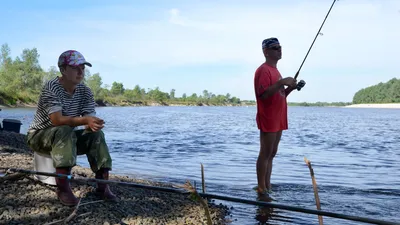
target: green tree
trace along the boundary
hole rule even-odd
[[[228,92],[225,96],[225,98],[228,102],[230,100],[231,96]]]
[[[10,56],[11,55],[11,51],[8,45],[9,44],[3,44],[1,47],[0,64],[3,69],[7,69],[7,66],[11,64],[12,62],[12,60]]]
[[[61,76],[61,74],[57,67],[53,66],[51,66],[47,72],[45,72],[42,80],[42,84],[43,84],[48,81],[58,76]]]
[[[23,49],[22,53],[14,59],[11,58],[11,50],[7,44],[2,44],[0,51],[0,103],[14,104],[18,102],[35,103],[42,87],[44,82],[61,75],[57,67],[52,66],[46,71],[43,70],[39,63],[40,54],[36,48],[27,49]],[[168,92],[161,91],[159,87],[147,90],[137,85],[132,89],[125,89],[122,83],[114,81],[111,86],[108,84],[104,84],[99,73],[91,74],[90,69],[86,68],[83,83],[90,87],[94,95],[97,102],[107,102],[113,104],[126,104],[127,101],[140,101],[145,103],[153,101],[163,103],[177,103],[202,105],[211,103],[216,105],[221,104],[240,104],[240,99],[231,96],[229,93],[224,95],[217,95],[205,90],[199,95],[195,93],[190,94],[184,93],[181,98],[176,96],[176,90],[172,89]],[[398,101],[399,95],[398,88],[399,83],[396,79],[388,85],[382,85],[379,94],[375,94],[374,98],[380,99],[380,101]],[[385,91],[388,87],[390,91]]]
[[[41,67],[39,63],[39,58],[40,56],[36,48],[32,48],[34,49],[24,49],[22,55],[21,54],[22,61],[15,67],[18,67],[21,81],[21,88],[26,87],[30,88],[32,90],[36,90],[41,88],[44,74],[44,72]]]
[[[129,89],[125,89],[124,94],[123,94],[126,99],[130,101],[134,101],[135,99],[135,95],[134,90]]]
[[[210,97],[208,90],[203,90],[203,96],[205,99],[209,99]]]
[[[133,96],[132,96],[134,100],[138,101],[143,100],[143,98],[145,94],[146,93],[142,93],[142,91],[139,85],[135,85],[134,89],[133,90]]]
[[[112,84],[111,89],[111,93],[116,96],[116,95],[120,95],[123,94],[125,89],[124,88],[122,83],[119,83],[114,81]]]
[[[147,94],[149,95],[150,99],[156,101],[160,103],[165,102],[168,98],[168,93],[163,93],[165,92],[160,91],[159,87],[156,87],[154,90],[150,89],[149,88],[149,92]]]
[[[232,97],[231,99],[231,103],[236,104],[240,104],[240,99],[236,97]]]
[[[170,92],[169,97],[170,95],[170,99],[175,99],[175,89],[172,89]]]
[[[369,87],[363,88],[356,92],[354,96],[353,97],[353,102],[354,104],[371,103],[399,103],[400,101],[400,80],[395,78],[394,78],[384,83],[381,82],[375,85]]]
[[[84,75],[82,83],[86,85],[88,85],[88,81],[92,75],[90,69],[89,70],[87,66],[84,71]]]
[[[102,79],[99,73],[96,73],[92,75],[87,79],[87,86],[92,90],[93,94],[97,100],[100,96],[100,94],[102,90]]]

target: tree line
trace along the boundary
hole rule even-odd
[[[154,104],[169,105],[177,104],[182,105],[256,105],[255,101],[244,101],[236,97],[229,94],[215,94],[206,90],[199,94],[195,93],[189,94],[184,93],[181,97],[176,96],[175,89],[165,92],[158,87],[153,89],[149,88],[144,88],[137,84],[133,89],[125,88],[123,83],[114,81],[111,85],[103,83],[100,73],[92,73],[86,68],[85,73],[84,83],[92,89],[97,105],[150,105]],[[57,67],[53,66],[46,71],[40,66],[39,59],[40,56],[36,48],[28,49],[24,49],[21,54],[13,59],[11,57],[11,51],[7,43],[1,46],[0,59],[0,104],[12,105],[25,104],[36,104],[42,87],[45,82],[57,76],[61,75]],[[355,93],[352,102],[353,104],[372,103],[400,103],[400,79],[393,78],[387,82],[378,84],[361,89]],[[352,103],[342,102],[329,103],[325,102],[309,103],[305,102],[295,103],[290,102],[289,105],[296,106],[344,106]]]
[[[335,106],[336,107],[340,107],[348,105],[349,105],[353,104],[349,102],[316,102],[312,103],[306,102],[288,102],[288,105],[291,106],[297,106],[314,107],[331,107]]]
[[[386,82],[381,82],[375,85],[370,86],[359,90],[355,93],[353,97],[352,102],[330,102],[332,103],[324,102],[309,103],[305,102],[293,103],[288,103],[289,105],[294,106],[344,106],[354,104],[362,104],[385,103],[400,103],[400,79],[394,78]]]
[[[110,85],[103,83],[100,73],[91,74],[90,70],[85,69],[85,77],[83,82],[91,89],[94,95],[96,103],[100,105],[149,105],[154,103],[164,105],[174,104],[193,105],[226,105],[253,104],[253,101],[242,101],[238,98],[229,94],[216,94],[205,90],[201,93],[183,94],[179,97],[175,95],[175,88],[167,92],[161,91],[159,87],[153,89],[149,88],[145,89],[137,84],[133,89],[125,88],[123,83],[118,82],[114,82]],[[14,105],[23,103],[32,104],[36,104],[42,87],[45,82],[57,76],[61,75],[57,67],[53,66],[46,71],[40,66],[39,59],[40,56],[36,48],[29,49],[27,48],[22,51],[22,54],[14,59],[11,58],[11,51],[7,43],[1,46],[0,65],[0,104]]]
[[[381,82],[375,85],[364,88],[356,92],[353,98],[353,102],[354,104],[377,103],[400,103],[400,79],[394,78],[392,78],[392,79],[386,82],[385,83]]]

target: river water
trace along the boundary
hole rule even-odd
[[[316,209],[313,188],[309,169],[303,160],[306,156],[312,163],[318,188],[322,210],[333,212],[391,221],[400,221],[400,110],[392,109],[369,109],[322,107],[289,107],[289,129],[283,133],[278,153],[274,161],[272,178],[273,188],[272,196],[277,203],[312,209]],[[113,160],[113,173],[166,182],[183,183],[187,180],[196,181],[199,192],[201,188],[201,177],[200,162],[204,165],[206,185],[206,191],[209,193],[256,200],[256,192],[252,189],[257,183],[255,165],[259,149],[259,135],[255,122],[256,107],[98,107],[98,116],[107,121],[104,130]],[[232,208],[231,224],[256,224],[261,221],[267,224],[318,224],[318,216],[277,209],[270,211],[250,205],[221,201]],[[25,133],[33,118],[35,109],[17,108],[19,109],[3,109],[0,113],[0,118],[18,119],[22,121],[21,133]],[[324,224],[361,224],[347,220],[324,217]],[[84,155],[77,160],[80,165],[89,166]]]

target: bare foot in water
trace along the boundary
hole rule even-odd
[[[269,202],[273,201],[273,200],[269,195],[266,189],[264,192],[259,192],[257,191],[258,196],[257,199],[258,201],[262,201]]]

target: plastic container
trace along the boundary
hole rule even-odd
[[[34,151],[34,170],[39,172],[56,173],[56,170],[53,165],[53,160],[51,156],[51,155]],[[50,176],[38,175],[34,175],[35,179],[47,184],[51,185],[56,186],[56,182],[55,177]]]
[[[20,129],[22,124],[20,120],[10,119],[3,119],[3,129],[4,131],[8,131],[13,132],[20,133]]]

